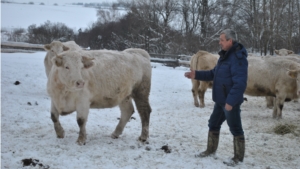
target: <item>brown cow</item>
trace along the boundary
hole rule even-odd
[[[210,70],[214,68],[217,63],[219,56],[219,55],[212,54],[201,50],[192,56],[191,61],[190,68],[193,70]],[[208,87],[212,88],[212,82],[200,81],[193,79],[191,79],[192,83],[192,92],[194,100],[194,105],[197,107],[199,107],[198,96],[200,101],[200,106],[201,108],[205,107],[204,98],[205,93]]]

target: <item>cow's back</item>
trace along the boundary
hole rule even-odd
[[[214,68],[217,63],[217,61],[219,57],[219,55],[215,55],[201,50],[194,54],[191,59],[191,63],[190,68],[194,70],[209,70]]]
[[[78,50],[82,49],[79,45],[74,42],[76,41],[69,41],[61,43],[69,48],[69,50]]]
[[[93,62],[94,62],[94,66],[89,70],[89,74],[87,78],[89,82],[88,90],[93,93],[91,99],[93,103],[91,106],[94,107],[112,107],[118,104],[122,100],[126,97],[131,95],[133,91],[137,87],[142,83],[146,83],[151,84],[151,67],[150,60],[146,53],[141,50],[127,52],[123,51],[123,52],[107,50],[96,50],[94,51],[81,51],[83,55],[95,58]]]

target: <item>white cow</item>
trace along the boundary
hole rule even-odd
[[[216,65],[219,58],[219,55],[208,53],[210,52],[203,51],[201,50],[192,56],[191,61],[190,68],[193,70],[209,70],[213,69]],[[194,104],[197,108],[198,107],[200,106],[201,108],[205,107],[204,97],[207,89],[212,87],[212,81],[209,82],[205,81],[201,81],[193,79],[191,79],[192,83],[192,92],[194,100]],[[200,104],[199,106],[198,98],[199,96]]]
[[[58,41],[54,41],[49,44],[45,44],[44,47],[44,48],[47,52],[44,60],[45,70],[47,77],[49,76],[49,73],[52,67],[52,58],[56,56],[55,55],[60,53],[64,51],[71,50],[78,50],[83,49],[73,41],[63,42]]]
[[[81,50],[75,51],[66,51],[59,54],[52,59],[54,65],[50,72],[47,85],[47,90],[51,98],[51,118],[53,122],[57,137],[64,138],[64,131],[59,121],[59,115],[66,115],[76,111],[77,113],[77,122],[80,128],[79,135],[77,142],[80,145],[85,144],[86,138],[86,131],[85,127],[90,108],[110,108],[115,106],[119,106],[121,113],[121,118],[115,130],[111,135],[112,138],[118,138],[122,133],[124,128],[134,111],[132,100],[134,100],[142,122],[142,131],[139,140],[146,141],[149,135],[149,124],[151,108],[149,102],[149,96],[151,84],[151,72],[150,57],[148,53],[141,49],[129,49],[122,51],[99,50],[85,51]]]
[[[300,64],[290,60],[284,59],[276,59],[275,57],[271,59],[261,59],[249,57],[248,60],[248,77],[247,86],[245,94],[253,96],[269,96],[276,97],[275,101],[275,105],[273,109],[273,118],[282,118],[282,111],[285,100],[290,100],[298,98],[300,95]]]
[[[274,52],[279,56],[295,56],[300,57],[300,55],[294,54],[295,53],[291,50],[289,50],[282,48],[284,49],[276,50],[275,48]]]
[[[293,56],[289,55],[282,57],[278,56],[278,57],[273,56],[271,57],[263,57],[263,59],[285,59],[294,61],[300,64],[300,58],[298,57]],[[269,108],[273,108],[275,100],[275,98],[270,96],[267,96],[266,99],[267,107]],[[295,99],[294,102],[297,102],[298,100],[299,99]],[[291,100],[287,100],[285,101],[289,101]]]

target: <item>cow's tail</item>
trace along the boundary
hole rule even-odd
[[[201,60],[201,56],[202,58],[204,54],[203,52],[205,51],[198,51],[197,53],[192,56],[190,68],[194,70],[201,70],[200,63],[199,63]]]

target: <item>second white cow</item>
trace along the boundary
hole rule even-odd
[[[56,56],[55,55],[60,53],[64,51],[71,50],[78,50],[83,49],[73,41],[63,42],[58,41],[54,41],[49,44],[45,44],[44,47],[44,48],[47,52],[44,61],[46,75],[48,78],[49,74],[49,73],[52,67],[52,58]]]

